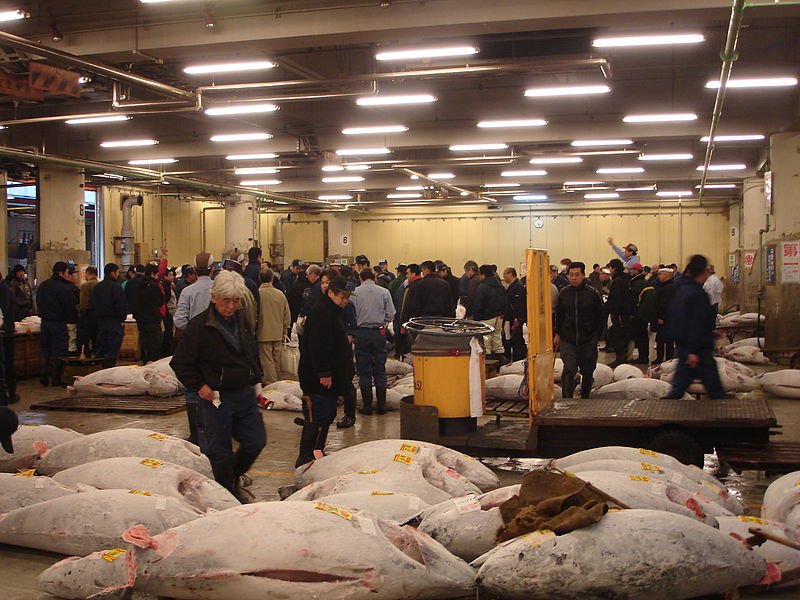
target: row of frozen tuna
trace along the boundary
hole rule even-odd
[[[114,367],[100,370],[85,376],[77,377],[70,389],[77,393],[116,396],[147,395],[163,397],[172,396],[183,392],[183,387],[169,364],[172,357],[167,357],[143,366],[134,365]]]
[[[560,536],[540,531],[497,545],[503,524],[498,507],[518,492],[519,485],[486,492],[499,483],[494,473],[469,457],[434,444],[403,440],[378,440],[343,450],[297,469],[295,482],[301,489],[286,502],[242,506],[203,516],[166,530],[135,525],[123,530],[122,540],[84,558],[67,559],[44,572],[39,580],[45,590],[65,598],[82,598],[124,589],[179,598],[193,598],[201,588],[204,598],[451,598],[471,593],[475,587],[495,598],[689,598],[776,579],[767,560],[781,560],[781,569],[800,564],[799,552],[784,558],[766,544],[754,552],[727,533],[747,537],[753,518],[733,515],[744,510],[712,477],[666,456],[639,449],[601,448],[556,461],[553,466],[575,473],[633,509],[609,514],[595,525]],[[774,524],[781,534],[798,539],[795,530]],[[403,524],[412,519],[419,521],[418,529]]]

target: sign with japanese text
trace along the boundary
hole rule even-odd
[[[771,285],[776,284],[776,263],[777,245],[767,245],[765,249],[765,283]]]
[[[800,241],[784,241],[780,243],[780,250],[782,270],[781,279],[782,283],[800,283]]]

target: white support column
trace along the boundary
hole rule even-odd
[[[257,222],[256,203],[254,196],[245,195],[238,197],[230,197],[225,203],[225,258],[236,254],[235,258],[243,254],[246,258],[247,252],[254,242]]]
[[[328,255],[326,259],[346,258],[351,259],[353,255],[352,228],[352,219],[350,213],[330,213],[328,216]]]

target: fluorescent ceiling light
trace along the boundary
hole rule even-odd
[[[588,139],[584,140],[573,140],[570,145],[574,147],[583,147],[606,146],[624,146],[633,144],[633,141],[629,139],[597,139],[595,140]]]
[[[720,135],[714,136],[714,143],[725,142],[748,141],[760,141],[765,139],[764,134],[744,134],[740,135]],[[709,136],[703,136],[700,141],[706,143],[710,140]]]
[[[678,197],[691,196],[693,192],[689,191],[679,190],[673,191],[658,191],[656,194],[657,197]]]
[[[65,121],[66,124],[71,125],[91,124],[113,122],[117,122],[129,120],[131,117],[127,115],[110,115],[106,116],[70,119]]]
[[[365,178],[360,176],[337,176],[333,177],[326,177],[322,178],[322,183],[337,183],[356,182],[360,182],[365,180]]]
[[[551,157],[533,158],[529,160],[530,164],[548,165],[551,164],[574,164],[583,162],[583,159],[579,157]]]
[[[546,200],[549,198],[545,195],[541,194],[521,194],[519,195],[514,195],[512,200],[519,201],[535,201]]]
[[[487,188],[506,188],[519,187],[522,185],[518,183],[488,183],[490,184],[485,184],[480,187]]]
[[[225,157],[227,161],[228,160],[234,161],[241,160],[273,159],[278,157],[278,155],[274,153],[257,153],[255,154],[247,154],[229,155]]]
[[[425,188],[424,186],[420,185],[415,185],[413,186],[399,186],[395,188],[398,191],[413,191],[424,190]]]
[[[534,127],[546,126],[549,123],[543,119],[515,119],[513,120],[498,120],[484,121],[477,123],[477,127],[482,128],[511,128]]]
[[[240,134],[225,134],[213,136],[209,139],[213,142],[219,142],[223,143],[241,141],[257,141],[270,139],[274,136],[268,133],[242,133]]]
[[[596,185],[601,185],[606,182],[600,181],[566,181],[562,183],[565,186],[575,186]]]
[[[664,161],[685,160],[689,160],[693,159],[693,155],[690,153],[674,153],[668,154],[643,154],[638,157],[638,160],[645,161]]]
[[[738,186],[734,183],[708,183],[703,187],[706,189],[733,189]],[[700,189],[702,185],[697,185],[694,189]]]
[[[400,133],[408,131],[408,127],[401,125],[387,125],[383,126],[355,127],[342,129],[342,134],[347,135],[361,135],[370,134],[393,133]]]
[[[655,185],[648,185],[650,186],[628,187],[622,187],[616,188],[616,192],[621,192],[644,191],[655,191],[656,187]]]
[[[473,151],[496,150],[503,150],[508,148],[508,145],[504,143],[486,143],[482,144],[469,144],[451,145],[448,150],[456,152],[463,151]]]
[[[240,185],[245,186],[262,186],[280,185],[282,181],[278,180],[266,180],[261,179],[257,180],[247,180],[241,181]]]
[[[720,164],[716,165],[709,165],[708,171],[725,171],[740,170],[744,170],[748,167],[744,164]],[[704,171],[705,167],[701,165],[696,168],[697,171]]]
[[[375,96],[361,98],[356,101],[357,105],[362,106],[382,106],[412,104],[427,103],[435,102],[438,99],[434,96],[426,94],[418,94],[416,95]]]
[[[106,148],[119,148],[130,147],[149,146],[158,144],[158,140],[146,139],[135,140],[122,140],[102,142],[99,146]]]
[[[598,85],[578,85],[554,87],[531,88],[526,90],[524,95],[527,97],[557,97],[562,96],[585,95],[600,94],[610,92],[610,86],[603,84]]]
[[[641,167],[619,167],[615,168],[598,168],[596,171],[597,174],[624,174],[643,173],[644,169]]]
[[[414,180],[418,180],[419,178],[420,177],[416,175],[413,175],[409,176],[409,179]]]
[[[704,42],[705,38],[702,34],[691,33],[689,34],[676,34],[633,36],[602,38],[595,39],[592,43],[593,47],[601,48],[618,47],[630,47],[685,44],[692,44]]]
[[[344,149],[336,150],[336,154],[340,156],[374,155],[388,154],[392,151],[390,149],[383,147],[385,148],[368,148],[348,149]]]
[[[614,192],[605,192],[601,193],[590,193],[584,194],[584,199],[615,199],[620,197],[618,193]]]
[[[318,198],[319,200],[328,201],[345,200],[349,200],[353,198],[351,195],[345,194],[333,194],[329,195],[319,195]]]
[[[363,171],[371,169],[370,165],[362,164],[349,164],[351,165],[346,165],[345,164],[344,169],[348,171]]]
[[[465,191],[460,193],[460,196],[465,197],[470,195],[470,193]]]
[[[344,166],[340,165],[325,165],[320,169],[324,172],[335,172],[342,171],[344,170]]]
[[[540,176],[544,176],[548,174],[545,170],[510,170],[501,172],[501,177],[517,177]]]
[[[570,153],[576,156],[588,156],[611,155],[637,154],[640,152],[634,149],[623,149],[619,150],[599,150],[585,151]]]
[[[245,71],[262,70],[271,69],[277,66],[274,62],[263,60],[261,61],[255,61],[228,63],[222,63],[201,65],[189,66],[183,69],[185,73],[194,75],[198,74],[221,73],[228,73]]]
[[[479,53],[479,48],[472,46],[456,46],[454,47],[430,48],[423,49],[390,51],[380,52],[375,55],[375,59],[379,61],[386,61],[410,59],[452,57],[473,55]]]
[[[126,178],[125,177],[117,174],[107,173],[103,173],[101,174],[95,174],[94,177],[98,177],[102,178],[119,180],[123,180]]]
[[[693,113],[667,113],[663,114],[654,114],[628,115],[623,118],[623,122],[628,123],[654,123],[673,122],[692,121],[697,120],[697,115]]]
[[[0,22],[4,22],[18,20],[22,19],[29,18],[30,14],[21,10],[8,10],[6,11],[0,11]]]
[[[244,168],[239,168],[234,170],[234,174],[239,175],[268,174],[275,174],[279,172],[279,169],[272,167],[248,167]]]
[[[729,79],[727,83],[727,88],[753,88],[776,87],[786,87],[795,86],[799,83],[796,77],[774,77],[772,78],[758,78],[736,79]],[[711,89],[718,89],[721,83],[717,80],[711,80],[706,83],[705,87]]]
[[[274,104],[262,103],[253,103],[251,104],[231,105],[208,108],[203,112],[210,116],[220,116],[274,112],[278,110],[278,106]]]
[[[430,173],[426,176],[431,179],[452,179],[456,177],[453,173],[445,172],[433,172],[435,173]]]
[[[136,166],[141,165],[168,164],[176,163],[178,160],[174,158],[155,158],[153,159],[142,159],[132,160],[127,163],[130,165]]]
[[[611,189],[610,186],[604,185],[598,186],[589,186],[581,187],[583,186],[575,187],[570,187],[564,188],[561,190],[568,193],[572,193],[578,191],[591,191],[604,190]]]
[[[421,198],[423,194],[417,193],[391,193],[386,196],[389,199],[408,199]]]

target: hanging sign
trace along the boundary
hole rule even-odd
[[[76,97],[80,97],[82,89],[79,81],[80,77],[80,73],[75,72],[35,62],[31,62],[29,68],[29,77],[30,87],[34,90]]]
[[[8,73],[0,68],[0,95],[5,95],[20,99],[41,101],[44,100],[44,94],[39,90],[32,89],[28,76],[13,75]]]
[[[753,250],[748,250],[744,252],[744,266],[748,271],[752,271],[753,267],[754,267],[757,254],[757,251]]]
[[[800,241],[784,241],[780,243],[782,262],[782,283],[800,283]]]
[[[771,285],[776,284],[776,257],[777,249],[776,245],[767,245],[765,248],[765,283]]]

